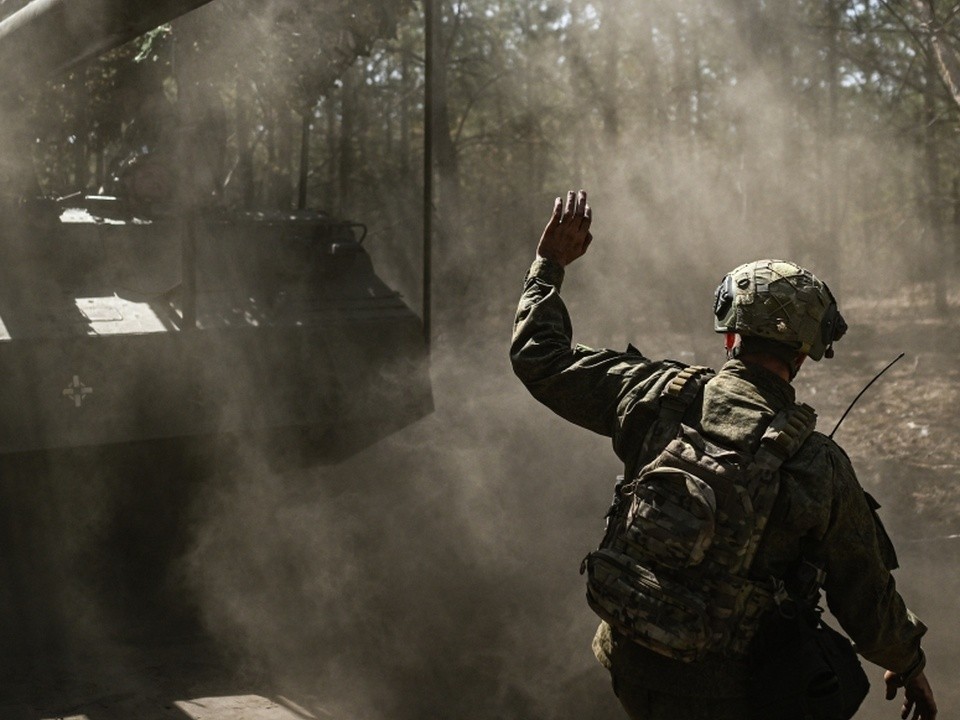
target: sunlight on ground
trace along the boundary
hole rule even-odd
[[[318,716],[292,702],[281,698],[279,702],[255,695],[214,697],[174,702],[175,706],[193,720],[316,720]]]

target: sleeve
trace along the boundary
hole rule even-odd
[[[683,366],[669,361],[653,363],[632,347],[625,352],[593,349],[572,343],[572,323],[559,293],[565,271],[559,264],[538,257],[528,272],[515,319],[510,355],[514,372],[536,399],[567,420],[597,433],[614,438],[614,448],[622,458],[632,450],[622,447],[625,435],[635,439],[655,417],[660,389],[673,374],[665,371]]]
[[[823,544],[826,561],[827,580],[824,587],[829,608],[854,642],[859,653],[868,660],[884,668],[900,673],[916,673],[922,667],[923,659],[920,642],[927,628],[906,606],[896,587],[891,571],[896,565],[893,548],[867,495],[861,487],[845,454],[838,449],[828,455],[835,482],[835,494],[828,531]]]

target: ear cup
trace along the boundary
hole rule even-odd
[[[726,318],[732,306],[734,298],[734,283],[732,275],[727,275],[718,287],[715,294],[715,299],[714,314],[717,321],[722,323]]]

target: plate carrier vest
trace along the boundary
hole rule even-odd
[[[621,475],[607,518],[606,533],[598,549],[585,557],[580,570],[587,573],[587,601],[594,611],[622,635],[665,656],[685,662],[698,661],[710,652],[742,658],[756,633],[762,616],[784,597],[783,584],[773,578],[761,582],[750,577],[750,569],[777,497],[782,463],[795,453],[815,428],[816,414],[810,406],[798,403],[778,413],[766,429],[753,456],[711,443],[681,420],[715,371],[694,365],[679,372],[662,390],[659,414],[646,435],[637,463],[648,462],[634,478],[628,469],[629,483]]]

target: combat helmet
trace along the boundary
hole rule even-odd
[[[757,338],[775,342],[818,361],[823,357],[833,358],[833,343],[841,338],[847,330],[847,326],[827,285],[810,272],[791,262],[769,259],[764,259],[741,265],[725,276],[716,291],[714,311],[716,333],[737,333],[743,338]]]

